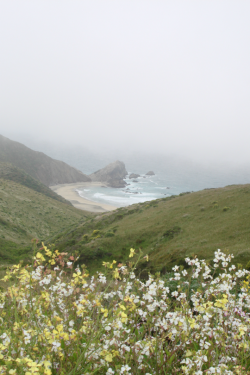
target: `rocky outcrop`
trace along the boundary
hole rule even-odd
[[[152,171],[150,171],[146,173],[147,176],[151,176],[156,174]]]
[[[10,163],[18,168],[23,169],[26,173],[47,186],[48,186],[66,183],[85,182],[91,181],[89,177],[88,177],[80,171],[61,161],[53,159],[41,152],[34,151],[22,144],[11,140],[0,135],[0,162]]]
[[[97,171],[90,175],[89,174],[89,178],[93,181],[99,181],[105,183],[110,187],[119,188],[125,187],[126,183],[123,179],[126,177],[127,173],[124,163],[120,161],[116,161],[116,162],[110,164],[104,168]]]
[[[136,178],[140,177],[140,175],[138,174],[132,173],[129,175],[129,179]]]

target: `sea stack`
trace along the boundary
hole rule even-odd
[[[129,179],[136,178],[140,177],[140,175],[138,174],[132,173],[129,175]]]
[[[116,162],[110,164],[102,169],[99,170],[88,176],[90,177],[92,181],[98,181],[106,184],[107,186],[115,188],[122,188],[126,186],[127,185],[124,179],[128,173],[127,172],[124,163],[120,161],[116,161]]]
[[[156,174],[152,171],[150,171],[145,174],[148,176],[152,176]]]

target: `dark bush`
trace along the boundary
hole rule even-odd
[[[171,228],[164,232],[163,237],[168,240],[173,239],[175,235],[179,234],[181,231],[181,227],[177,226],[173,226],[175,227]]]

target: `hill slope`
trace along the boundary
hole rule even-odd
[[[90,217],[92,217],[92,214],[77,209],[72,206],[38,191],[16,182],[12,180],[0,178],[0,263],[15,262],[20,258],[25,258],[30,257],[31,243],[31,238],[36,238],[39,240],[44,240],[54,234],[62,231],[83,222]],[[17,173],[18,179],[21,175]],[[39,184],[35,187],[40,188]]]
[[[71,205],[71,203],[62,197],[57,194],[49,188],[40,182],[29,175],[24,171],[14,166],[9,163],[4,163],[0,162],[0,179],[3,179],[13,181],[43,194],[49,197],[64,203]]]
[[[174,264],[181,264],[185,257],[196,254],[201,258],[212,259],[214,251],[220,248],[236,255],[235,262],[239,262],[245,265],[250,259],[250,185],[238,185],[217,189],[213,189],[175,196],[122,208],[113,213],[103,214],[98,217],[78,226],[74,230],[54,238],[60,250],[73,251],[77,250],[81,255],[80,259],[93,272],[99,267],[103,261],[116,259],[121,262],[125,260],[131,247],[142,249],[144,253],[150,255],[150,262],[143,265],[152,271],[160,271],[164,272],[171,269]]]
[[[85,182],[90,180],[90,178],[74,168],[61,161],[53,159],[41,152],[34,151],[20,143],[11,140],[0,135],[0,162],[9,163],[23,170],[29,175],[43,183],[44,185],[49,186],[64,183]]]

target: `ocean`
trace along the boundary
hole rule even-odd
[[[61,160],[78,169],[88,175],[104,167],[115,160],[120,160],[124,162],[128,173],[136,173],[141,176],[134,181],[127,178],[126,181],[129,185],[125,188],[107,188],[97,187],[85,188],[78,191],[81,196],[87,199],[100,203],[104,203],[119,207],[127,206],[136,203],[148,201],[173,195],[177,195],[183,192],[188,192],[196,191],[208,188],[216,188],[236,184],[245,184],[250,183],[250,164],[224,163],[219,161],[211,163],[207,163],[196,161],[192,161],[176,155],[165,155],[134,152],[132,154],[127,144],[127,151],[121,151],[112,152],[109,150],[101,150],[94,152],[83,146],[72,146],[42,142],[37,143],[33,140],[28,142],[23,140],[23,143],[35,150],[43,152],[55,159]],[[155,175],[144,178],[146,173],[151,170],[154,171]]]
[[[109,204],[118,207],[122,207],[138,203],[180,194],[181,193],[221,187],[234,184],[243,184],[250,183],[250,169],[246,166],[218,165],[202,165],[173,158],[156,157],[146,158],[126,158],[124,155],[123,160],[126,166],[128,174],[133,173],[138,173],[140,177],[133,179],[125,178],[128,185],[124,188],[113,188],[95,187],[80,189],[78,191],[79,195],[85,198],[96,202]],[[155,176],[145,176],[149,170],[154,170]],[[100,163],[96,170],[103,167],[109,163]],[[78,169],[85,173],[87,168],[82,167]],[[94,172],[93,169],[90,173]]]

